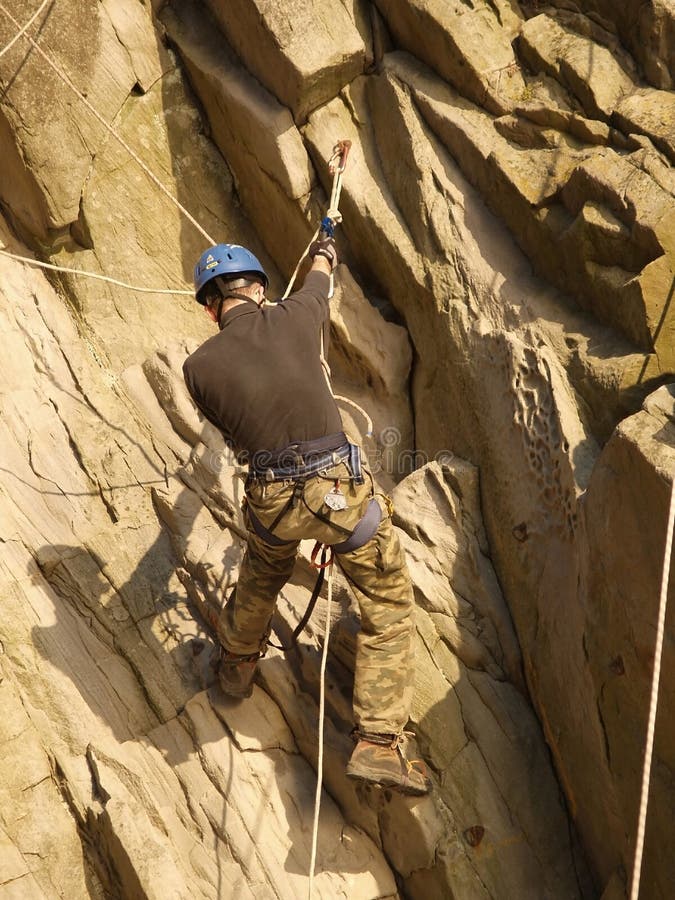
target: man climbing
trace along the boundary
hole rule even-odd
[[[299,540],[310,539],[333,546],[337,560],[354,591],[360,609],[361,629],[358,633],[353,698],[356,744],[346,774],[411,794],[425,794],[432,785],[424,772],[405,759],[400,744],[408,717],[412,676],[412,587],[398,538],[392,527],[388,499],[375,494],[371,475],[360,463],[360,448],[348,442],[330,385],[325,356],[329,334],[329,277],[338,262],[333,239],[314,241],[308,252],[312,264],[301,289],[274,305],[263,304],[268,279],[258,259],[243,246],[220,244],[205,251],[195,267],[195,297],[220,330],[186,359],[183,369],[187,387],[199,409],[221,432],[240,460],[248,464],[245,511],[249,537],[236,588],[214,625],[222,644],[218,677],[225,694],[241,698],[250,696],[258,659],[264,654],[278,594],[292,573]]]

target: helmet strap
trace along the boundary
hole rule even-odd
[[[243,293],[231,290],[224,295],[223,300],[233,298],[241,300],[246,301],[252,302],[257,304],[253,297]]]

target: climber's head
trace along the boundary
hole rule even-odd
[[[215,310],[221,301],[230,297],[261,303],[268,283],[268,278],[258,259],[247,249],[239,245],[231,244],[218,244],[204,251],[195,267],[194,275],[195,297],[200,304]]]

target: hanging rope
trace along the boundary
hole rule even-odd
[[[351,406],[359,412],[364,417],[367,427],[366,436],[370,438],[373,434],[373,423],[371,418],[367,412],[357,403],[349,398],[339,395],[334,395],[334,399],[338,400]]]
[[[332,229],[343,220],[339,208],[339,203],[342,186],[342,176],[345,170],[348,154],[351,147],[351,141],[344,140],[337,142],[333,149],[333,153],[328,163],[329,170],[333,176],[331,195],[326,215],[314,233],[300,257],[283,295],[282,300],[287,298],[296,279],[302,262],[306,257],[311,245],[327,227],[331,230],[327,232],[332,236]],[[329,299],[334,295],[334,280],[332,272],[330,278]]]
[[[652,684],[642,782],[638,823],[630,900],[638,900],[640,883],[645,833],[656,718],[666,611],[675,518],[675,478],[671,485],[671,490],[660,598]]]
[[[44,9],[51,0],[43,0],[42,4],[29,20],[0,52],[0,58],[11,49],[11,48],[24,34]]]
[[[152,172],[129,145],[101,115],[82,93],[77,88],[62,68],[57,65],[31,36],[25,33],[26,25],[22,31],[19,24],[2,3],[0,3],[0,9],[12,22],[20,32],[17,36],[24,37],[57,75],[75,94],[97,120],[130,155],[155,185],[179,210],[210,244],[217,243],[191,214]]]
[[[173,289],[142,287],[134,285],[103,275],[83,270],[59,266],[16,254],[0,248],[0,255],[22,262],[29,265],[41,268],[90,278],[110,283],[131,291],[145,293],[194,296],[194,291],[183,289]]]
[[[332,554],[327,567],[327,583],[328,589],[323,648],[320,671],[320,688],[319,711],[317,772],[314,813],[308,894],[308,900],[312,900],[313,896],[318,837],[318,832],[323,773],[324,724],[325,714],[325,676],[330,630],[332,600],[333,558]]]
[[[331,229],[342,221],[342,216],[339,210],[339,204],[342,187],[342,179],[351,145],[350,140],[340,140],[334,146],[332,155],[328,162],[328,167],[333,176],[331,195],[325,218],[315,231],[298,261],[281,300],[285,300],[289,295],[296,279],[301,265],[307,254],[312,243],[317,239],[328,222]],[[370,437],[373,433],[373,425],[371,417],[359,404],[347,397],[333,394],[334,399],[349,405],[358,411],[364,417],[367,427],[366,436]],[[331,272],[328,299],[332,298],[334,291],[334,278]],[[326,371],[329,387],[332,394],[332,389],[330,385],[330,374],[323,358],[323,343],[322,345],[322,364]]]

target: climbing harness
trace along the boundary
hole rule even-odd
[[[318,547],[323,546],[329,547],[333,554],[343,554],[351,552],[365,545],[376,533],[382,518],[382,510],[377,500],[373,497],[369,502],[365,513],[350,533],[346,540],[332,545],[324,545],[316,544],[311,557],[311,565],[319,570],[317,579],[304,614],[292,634],[288,644],[280,645],[270,642],[277,650],[290,651],[297,645],[297,640],[309,621],[315,607],[323,585],[324,577],[324,566],[315,563]],[[248,506],[247,512],[254,530],[263,540],[276,546],[291,542],[283,541],[266,529]],[[305,504],[306,508],[316,517],[335,528],[341,527]]]
[[[289,642],[285,644],[277,644],[268,638],[268,643],[276,649],[287,652],[295,648],[300,635],[310,620],[319,597],[325,578],[326,569],[332,566],[334,555],[334,548],[316,541],[311,555],[310,564],[318,573],[314,588],[304,614],[292,633]],[[321,560],[317,563],[317,556],[321,553]]]
[[[249,467],[252,477],[261,479],[267,482],[282,481],[292,479],[305,478],[336,465],[340,462],[351,458],[350,446],[344,432],[337,433],[307,442],[295,442],[273,454],[266,451],[261,451],[254,454]]]
[[[323,523],[344,534],[344,540],[327,546],[333,554],[349,553],[365,545],[376,534],[382,518],[382,508],[375,497],[371,498],[364,514],[353,528],[347,528],[308,504],[304,496],[305,483],[309,477],[327,477],[325,473],[341,461],[346,462],[350,473],[349,480],[357,484],[364,484],[359,447],[348,442],[343,432],[313,441],[293,444],[274,455],[259,453],[257,457],[273,462],[275,466],[265,465],[256,470],[253,460],[247,484],[260,480],[269,483],[277,481],[294,481],[294,487],[288,499],[268,527],[262,523],[248,501],[245,506],[250,528],[266,543],[276,547],[294,542],[277,537],[275,530],[286,514],[302,502],[307,511]],[[311,616],[319,596],[324,580],[324,566],[316,563],[317,543],[310,563],[319,570],[316,583],[304,614],[293,632],[288,645],[272,644],[275,648],[286,651],[293,649]],[[333,486],[325,495],[324,502],[328,508],[337,511],[348,508],[346,499],[340,488],[341,478],[330,478]],[[296,466],[289,464],[294,458]],[[331,446],[335,449],[324,449]]]
[[[675,519],[675,478],[671,485],[671,489],[660,597],[649,713],[638,821],[630,900],[638,900],[639,893],[645,833],[654,738],[660,676],[669,580]]]

